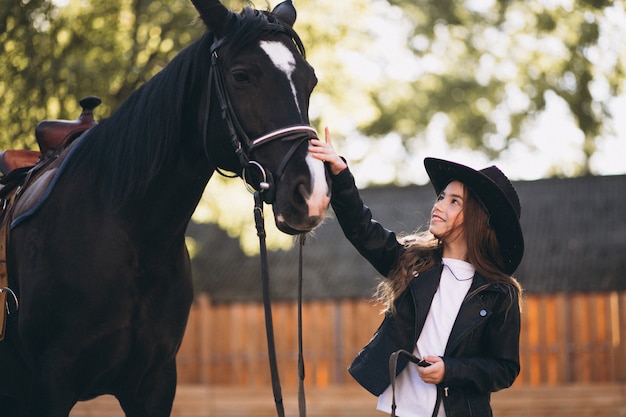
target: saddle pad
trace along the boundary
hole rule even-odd
[[[27,186],[21,193],[15,204],[13,211],[13,219],[10,226],[11,230],[35,214],[50,195],[59,178],[62,174],[67,164],[74,152],[87,134],[88,131],[70,144],[66,150],[59,155],[58,160],[51,163],[49,167]]]

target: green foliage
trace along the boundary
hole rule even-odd
[[[527,127],[547,106],[547,96],[553,93],[565,102],[585,138],[583,149],[587,159],[575,173],[589,172],[588,160],[594,153],[597,139],[610,131],[614,118],[607,105],[607,99],[623,93],[626,45],[615,33],[624,33],[612,16],[624,16],[624,1],[578,0],[567,2],[492,0],[367,0],[297,0],[298,16],[296,27],[307,49],[307,56],[320,79],[311,101],[311,120],[319,130],[329,125],[342,149],[350,145],[341,140],[349,136],[353,143],[372,143],[393,133],[401,138],[405,153],[393,160],[402,169],[423,134],[435,120],[445,121],[444,136],[453,146],[480,150],[493,159],[514,143],[524,142]],[[108,117],[130,93],[166,65],[179,51],[205,31],[190,0],[0,0],[0,148],[35,148],[34,129],[39,120],[56,118],[75,119],[80,112],[78,100],[87,95],[99,95],[104,102],[96,111],[96,118]],[[202,205],[202,220],[218,222],[232,234],[242,236],[254,228],[250,222],[239,222],[232,213],[207,197]],[[236,11],[249,4],[246,0],[228,0],[223,3]],[[266,10],[280,2],[259,0],[254,6]],[[290,246],[289,240],[277,238],[277,247]],[[211,181],[224,193],[222,182]],[[226,182],[242,188],[238,180]],[[358,154],[350,162],[359,163]]]
[[[64,8],[49,1],[35,0],[2,0],[0,20],[0,65],[3,69],[0,80],[0,145],[4,148],[35,148],[34,127],[39,120],[60,118],[75,119],[81,111],[78,102],[85,95],[97,95],[103,98],[103,103],[96,111],[96,118],[109,116],[130,93],[162,68],[175,54],[204,30],[201,24],[194,24],[196,13],[191,3],[176,0],[156,1],[120,1],[92,0],[88,2],[73,0]]]
[[[553,91],[566,102],[586,138],[585,151],[588,158],[593,154],[595,139],[611,128],[611,119],[604,98],[592,93],[594,84],[605,84],[610,95],[619,94],[624,75],[625,46],[610,40],[609,15],[623,9],[624,2],[577,0],[568,7],[555,2],[475,1],[388,0],[394,9],[402,10],[402,17],[386,21],[385,33],[398,23],[409,22],[410,28],[400,41],[413,55],[414,61],[405,65],[408,75],[401,79],[390,75],[384,59],[373,48],[382,35],[373,25],[387,18],[379,0],[364,3],[353,0],[302,0],[297,3],[299,14],[297,26],[320,80],[312,101],[312,119],[319,128],[326,123],[345,136],[355,128],[372,139],[396,132],[407,142],[425,130],[436,113],[447,115],[446,137],[453,145],[482,150],[492,157],[506,149],[511,140],[519,140],[526,124],[546,107],[545,92]],[[96,116],[105,118],[135,89],[158,71],[203,29],[190,2],[183,0],[137,1],[69,0],[67,6],[48,0],[0,0],[0,64],[3,70],[0,76],[0,147],[34,147],[33,128],[43,118],[76,118],[79,98],[93,93],[104,98]],[[376,76],[364,77],[360,59],[380,73]],[[249,3],[244,0],[231,0],[224,3],[237,11]],[[262,0],[255,6],[267,9],[279,2]],[[523,102],[514,102],[513,93],[520,93]]]
[[[512,141],[525,139],[520,135],[525,125],[546,108],[545,94],[550,90],[566,102],[578,126],[585,134],[584,151],[588,162],[595,150],[595,140],[611,128],[611,117],[606,106],[607,95],[593,94],[594,84],[606,85],[611,96],[622,93],[626,52],[624,42],[616,45],[611,41],[611,14],[624,13],[624,2],[594,1],[579,0],[568,3],[533,1],[507,1],[489,2],[450,0],[441,1],[411,0],[388,0],[392,4],[402,8],[413,27],[406,40],[419,62],[425,65],[424,71],[407,86],[413,92],[405,99],[386,104],[378,102],[381,116],[362,127],[366,135],[383,135],[390,131],[397,131],[408,141],[416,134],[403,128],[408,125],[423,130],[436,113],[448,115],[447,140],[457,146],[466,146],[484,151],[491,157],[497,156]],[[496,143],[505,145],[493,147],[493,135],[504,136]],[[587,164],[579,169],[581,174],[590,172]],[[511,92],[522,93],[516,100]],[[438,64],[430,69],[428,63]],[[408,107],[411,111],[397,111]]]

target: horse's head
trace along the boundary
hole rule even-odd
[[[234,168],[252,189],[258,190],[264,201],[272,204],[277,227],[285,233],[297,234],[309,231],[321,223],[328,207],[330,194],[327,176],[323,164],[308,154],[309,139],[316,137],[316,132],[309,124],[308,114],[309,98],[317,81],[313,69],[304,59],[302,44],[292,28],[296,13],[290,1],[279,4],[271,13],[245,8],[240,14],[232,13],[217,0],[192,0],[202,19],[213,35],[211,76],[209,99],[213,110],[219,109],[225,134],[239,160],[239,167]],[[231,154],[230,161],[215,161],[219,167],[233,170]]]

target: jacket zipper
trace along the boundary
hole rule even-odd
[[[445,410],[445,406],[443,398],[440,397],[442,390],[438,389],[437,394],[436,405],[433,413],[433,417],[437,417],[438,413],[440,407],[444,407],[444,411]],[[449,387],[444,387],[443,390],[443,396],[448,398],[449,394]]]

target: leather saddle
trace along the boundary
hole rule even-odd
[[[9,287],[6,260],[6,249],[9,236],[9,223],[11,214],[15,214],[16,206],[21,204],[23,211],[33,205],[43,194],[49,182],[54,175],[56,168],[47,169],[61,152],[83,133],[98,123],[93,119],[93,111],[101,102],[101,98],[90,96],[80,100],[82,111],[77,120],[44,120],[37,125],[35,131],[36,140],[39,146],[40,151],[22,150],[6,150],[0,153],[0,171],[4,174],[0,179],[0,343],[5,337],[7,314],[17,310],[19,305],[15,292]],[[19,195],[26,197],[20,199]]]
[[[35,134],[40,151],[22,150],[6,150],[0,153],[0,183],[0,226],[6,226],[7,212],[16,215],[27,210],[36,204],[44,194],[57,171],[61,154],[69,149],[77,138],[89,129],[97,124],[93,116],[93,111],[101,102],[100,98],[93,96],[89,96],[80,100],[82,111],[77,120],[45,120],[36,125]],[[0,244],[5,234],[0,230]],[[0,265],[2,261],[2,250],[0,246]]]
[[[41,161],[57,153],[66,147],[74,140],[87,130],[97,124],[93,116],[93,111],[101,102],[101,98],[94,96],[83,97],[79,102],[82,108],[80,116],[75,120],[46,120],[39,122],[35,129],[35,136],[39,147],[39,151],[26,150],[15,150],[11,149],[0,152],[0,172],[6,176],[15,170],[35,166]]]

